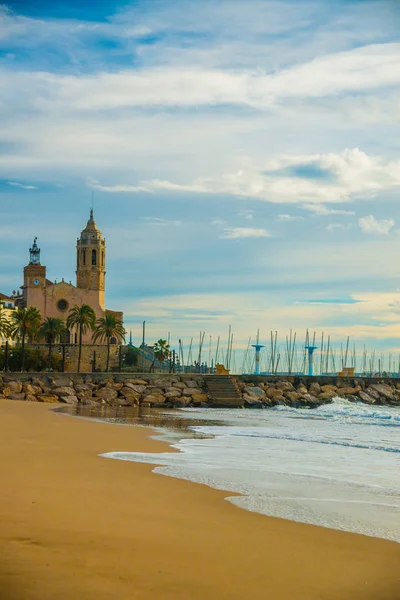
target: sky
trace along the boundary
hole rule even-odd
[[[361,352],[364,345],[371,351],[400,354],[400,125],[400,4],[394,0],[150,0],[100,1],[0,0],[0,291],[7,294],[22,284],[22,273],[34,235],[38,237],[49,279],[75,280],[75,242],[87,220],[93,194],[96,221],[107,240],[107,308],[124,311],[126,327],[139,343],[142,321],[146,320],[148,343],[169,334],[173,346],[179,338],[197,345],[201,330],[214,347],[218,337],[225,348],[230,324],[238,357],[259,328],[261,341],[267,343],[272,329],[283,339],[292,327],[303,340],[306,328],[332,337],[333,343],[344,343],[348,334]]]

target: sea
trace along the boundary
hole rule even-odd
[[[113,452],[102,455],[111,459],[155,464],[154,471],[167,476],[188,480],[226,491],[226,500],[243,509],[271,516],[400,542],[400,408],[367,405],[336,398],[332,403],[315,409],[296,409],[283,406],[263,410],[183,409],[163,414],[162,427],[156,427],[157,437],[167,442],[178,451],[153,454],[136,452]],[[241,496],[230,496],[229,492],[240,492]]]

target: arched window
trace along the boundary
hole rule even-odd
[[[96,265],[97,263],[97,253],[95,249],[93,249],[92,252],[92,265]]]
[[[118,341],[116,337],[114,336],[110,338],[110,344],[114,344],[114,345],[118,343]]]
[[[82,261],[83,265],[86,265],[86,249],[83,249],[82,252]]]
[[[104,266],[104,251],[102,251],[102,266]]]
[[[65,336],[65,342],[66,344],[70,344],[71,342],[71,333],[69,329],[66,329]]]

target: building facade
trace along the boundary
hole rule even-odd
[[[91,209],[89,219],[86,226],[82,231],[76,245],[76,285],[66,281],[54,282],[47,279],[46,266],[41,264],[40,253],[36,237],[30,251],[30,262],[24,269],[24,282],[21,288],[22,292],[17,298],[17,304],[29,307],[33,306],[39,309],[43,318],[54,317],[66,320],[70,309],[76,305],[88,304],[94,311],[97,319],[103,317],[107,314],[112,314],[122,321],[123,313],[105,309],[106,243],[101,232],[98,228]],[[66,343],[77,343],[77,331],[68,331]],[[91,343],[91,331],[82,337],[85,344]]]

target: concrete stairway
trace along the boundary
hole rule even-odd
[[[213,401],[212,406],[218,408],[233,408],[243,406],[243,400],[237,388],[229,375],[208,375],[204,377],[208,393]]]

